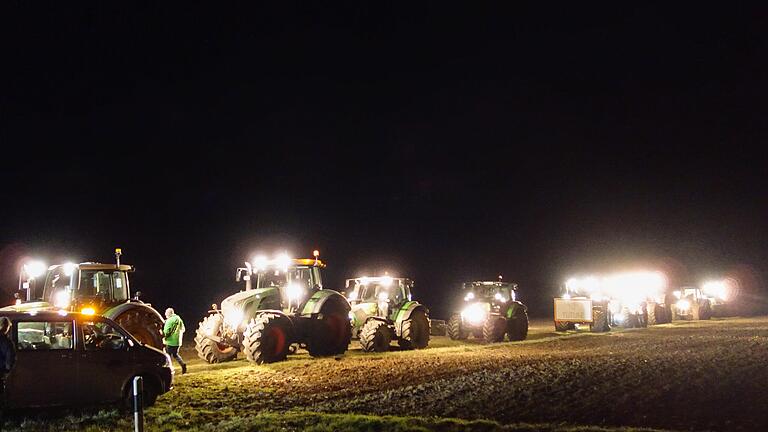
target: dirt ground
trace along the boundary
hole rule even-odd
[[[210,366],[197,359],[189,346],[182,352],[190,365],[188,375],[177,375],[174,391],[162,396],[147,413],[148,425],[157,430],[190,427],[265,412],[299,411],[494,420],[502,424],[520,423],[642,427],[681,430],[768,430],[768,367],[768,317],[672,323],[645,329],[621,330],[599,335],[586,332],[553,333],[551,321],[533,321],[528,341],[485,345],[472,340],[460,342],[434,336],[427,350],[364,354],[353,340],[352,349],[342,357],[313,359],[301,351],[285,362],[257,367],[243,360]]]

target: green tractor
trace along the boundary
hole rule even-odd
[[[245,281],[245,290],[232,295],[223,300],[219,309],[214,305],[208,316],[200,322],[194,340],[198,356],[209,363],[218,363],[235,359],[239,351],[244,351],[247,359],[258,364],[282,361],[298,348],[306,348],[311,356],[327,356],[343,354],[348,347],[351,337],[351,329],[349,319],[350,306],[346,299],[336,291],[322,288],[321,270],[326,266],[318,258],[319,253],[315,251],[315,259],[291,259],[285,254],[271,260],[260,256],[236,270],[236,282]]]
[[[130,265],[120,264],[121,249],[115,249],[116,264],[105,264],[92,262],[59,264],[48,267],[39,262],[30,262],[24,265],[20,277],[20,286],[15,305],[8,307],[18,311],[31,312],[41,310],[56,310],[75,311],[87,314],[98,314],[114,320],[140,342],[159,349],[163,349],[162,332],[164,321],[160,313],[149,304],[139,300],[140,292],[136,291],[132,298],[127,274],[136,270]]]
[[[353,331],[353,337],[358,338],[362,349],[367,352],[380,352],[389,351],[391,340],[397,340],[399,346],[404,349],[422,349],[427,347],[430,337],[430,322],[427,308],[418,302],[412,300],[411,291],[414,282],[409,279],[383,276],[381,277],[363,277],[346,280],[347,297],[353,309],[350,315]]]
[[[517,284],[498,281],[477,281],[462,284],[463,304],[461,312],[452,314],[447,325],[447,335],[454,340],[465,340],[471,335],[486,342],[502,342],[507,334],[509,341],[521,341],[527,337],[529,323],[526,306],[516,299]]]

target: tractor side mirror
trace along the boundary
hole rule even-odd
[[[244,280],[249,280],[250,278],[248,274],[248,269],[246,268],[238,268],[236,271],[235,282],[240,282]]]
[[[136,291],[134,294],[133,300],[138,301],[140,300],[140,295],[141,297],[142,293],[141,291]]]

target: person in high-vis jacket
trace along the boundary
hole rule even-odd
[[[181,318],[175,314],[174,309],[169,307],[165,312],[166,319],[163,331],[164,343],[166,352],[176,360],[180,365],[182,369],[182,374],[186,374],[187,367],[179,353],[179,348],[181,347],[182,343],[183,334],[185,330],[184,324]]]

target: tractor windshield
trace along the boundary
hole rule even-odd
[[[360,302],[374,302],[391,300],[395,303],[398,303],[405,299],[404,287],[401,280],[395,279],[388,284],[385,284],[377,282],[373,282],[360,286]]]
[[[514,298],[514,294],[509,286],[493,284],[474,284],[470,286],[465,286],[465,290],[467,293],[467,297],[470,297],[474,299],[487,299],[504,302]]]
[[[109,303],[123,302],[128,300],[128,292],[127,279],[124,271],[112,270],[81,270],[80,275],[80,283],[78,289],[78,295],[81,297],[98,297]]]
[[[303,288],[310,288],[320,284],[313,281],[313,268],[303,267],[301,268],[294,268],[287,271],[274,270],[270,270],[263,272],[257,274],[257,279],[256,288],[267,288],[272,287],[283,288],[289,283],[301,286]]]

